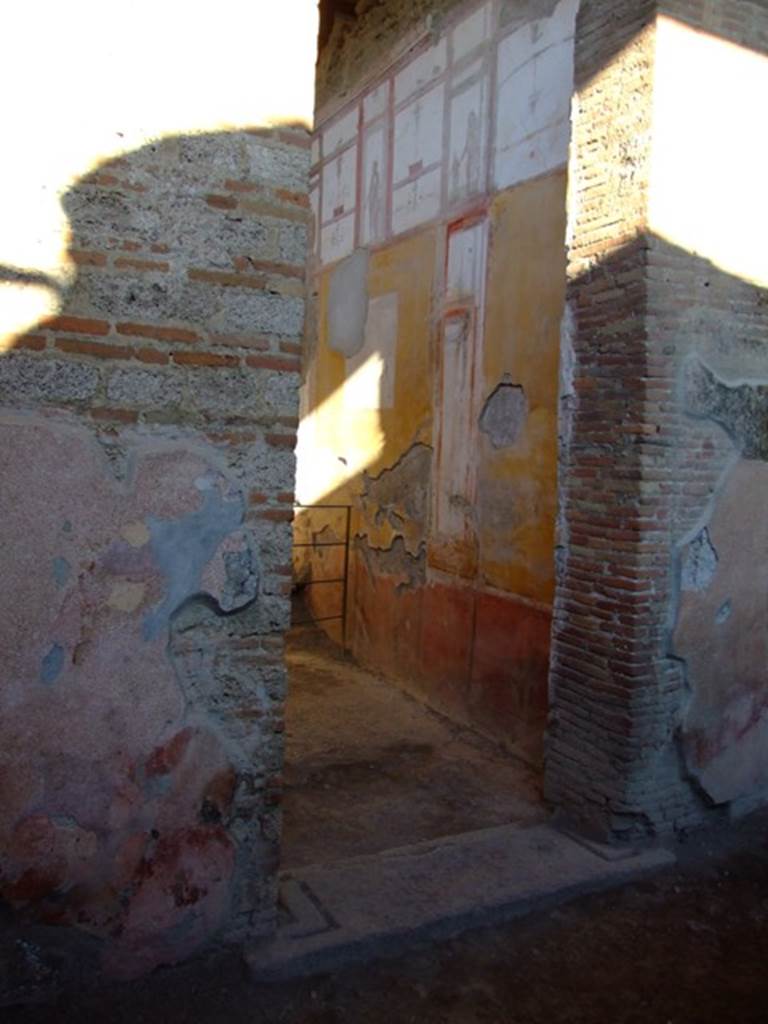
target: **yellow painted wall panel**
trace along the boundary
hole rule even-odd
[[[522,387],[528,411],[514,444],[496,449],[487,435],[482,433],[478,485],[478,517],[480,537],[480,574],[486,583],[537,601],[551,602],[554,585],[553,552],[557,486],[557,433],[560,330],[565,294],[565,217],[566,173],[562,171],[518,186],[497,196],[491,204],[491,242],[485,322],[484,381],[486,398],[503,382]]]

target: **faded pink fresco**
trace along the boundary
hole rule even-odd
[[[217,929],[229,912],[234,861],[234,844],[223,827],[200,818],[204,804],[222,819],[232,799],[235,774],[224,739],[188,705],[168,652],[169,632],[167,621],[150,638],[146,631],[147,615],[163,603],[170,584],[155,556],[146,523],[155,520],[178,521],[200,509],[205,494],[215,491],[223,501],[243,501],[234,484],[199,451],[185,444],[125,438],[127,480],[117,480],[107,455],[90,432],[71,421],[37,416],[6,416],[0,424],[0,471],[3,480],[2,529],[6,571],[0,623],[5,661],[0,703],[0,890],[3,900],[47,923],[68,923],[114,941],[108,946],[107,967],[128,975],[186,954]],[[222,601],[222,551],[242,541],[232,533],[222,539],[203,568],[201,588],[217,601]]]
[[[708,525],[708,536],[718,559],[707,586],[682,592],[674,640],[676,654],[685,660],[689,677],[695,684],[682,728],[687,764],[708,795],[718,804],[760,793],[768,787],[768,688],[765,683],[768,666],[768,592],[761,569],[768,546],[768,522],[765,511],[768,500],[768,463],[741,459],[727,477]]]

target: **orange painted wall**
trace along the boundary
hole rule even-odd
[[[495,450],[486,436],[481,439],[478,508],[481,582],[535,601],[551,604],[554,586],[553,557],[556,504],[558,387],[560,331],[565,291],[565,205],[566,177],[564,171],[524,184],[495,197],[490,207],[491,238],[484,347],[484,389],[488,394],[506,374],[524,389],[530,411],[519,442],[508,448]]]

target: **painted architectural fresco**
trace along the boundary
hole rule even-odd
[[[335,500],[354,506],[347,641],[357,657],[412,688],[435,706],[494,734],[531,760],[538,760],[544,724],[553,575],[559,327],[564,301],[565,190],[576,0],[541,0],[524,19],[506,3],[490,1],[461,8],[439,37],[428,37],[317,129],[311,202],[316,216],[318,341],[305,383],[298,453],[298,496],[306,505]],[[359,298],[367,307],[365,330],[354,356],[342,354],[328,320],[335,304],[333,283],[361,248],[370,252],[366,286]],[[317,612],[339,598],[317,586]],[[296,525],[302,540],[311,522],[307,516]]]
[[[578,0],[538,4],[549,15],[503,25],[505,2],[490,0],[454,24],[444,35],[395,67],[320,128],[316,137],[314,203],[321,212],[316,239],[319,264],[328,265],[351,253],[356,246],[375,244],[428,222],[466,200],[499,190],[561,167],[567,160],[573,68],[573,29]]]
[[[477,410],[479,406],[480,362],[483,332],[488,223],[483,217],[468,224],[460,224],[448,229],[444,310],[438,348],[438,380],[435,437],[436,464],[433,485],[433,502],[429,562],[435,568],[470,578],[477,572],[477,544],[474,526],[476,467],[475,454],[478,442]]]

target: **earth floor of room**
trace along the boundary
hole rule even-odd
[[[386,681],[359,667],[318,631],[301,627],[292,632],[287,647],[289,693],[286,711],[286,748],[282,854],[283,869],[378,852],[418,842],[509,823],[532,824],[545,818],[538,774],[498,745],[432,711]]]

